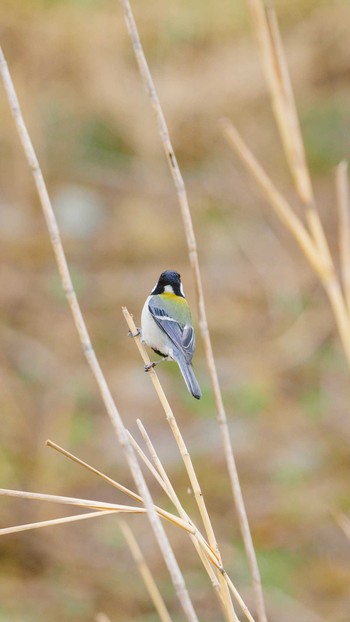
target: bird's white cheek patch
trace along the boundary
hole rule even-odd
[[[180,291],[183,297],[185,297],[185,295],[182,283],[180,283]]]

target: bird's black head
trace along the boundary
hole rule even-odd
[[[173,293],[178,296],[185,297],[182,285],[181,280],[180,274],[175,271],[169,270],[165,270],[160,276],[158,281],[156,285],[152,291],[152,295],[156,295],[161,294],[165,292]]]

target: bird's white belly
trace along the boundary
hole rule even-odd
[[[148,307],[149,297],[145,303],[142,311],[141,320],[141,331],[142,341],[151,348],[160,352],[165,356],[170,356],[172,359],[172,343],[165,333],[158,327],[151,314]]]

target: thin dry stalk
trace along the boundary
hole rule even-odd
[[[221,585],[208,561],[208,559],[213,563],[215,568],[222,572],[219,559],[217,557],[184,509],[177,495],[149,437],[145,429],[140,420],[136,421],[157,470],[156,470],[134,439],[134,448],[139,454],[141,458],[154,476],[175,506],[181,517],[193,527],[193,534],[189,534],[193,544],[211,580],[213,586],[220,598],[220,603],[223,607],[223,612],[226,616],[227,610],[232,609],[229,603],[225,602],[225,597],[222,593]],[[235,612],[231,610],[231,615],[235,616]]]
[[[100,471],[93,467],[62,447],[50,440],[46,440],[46,445],[71,460],[99,477],[109,484],[111,485],[135,500],[142,503],[142,499],[141,496],[122,485],[117,482]]]
[[[208,561],[209,560],[225,579],[231,591],[250,622],[255,622],[243,600],[227,575],[221,567],[216,556],[183,508],[149,437],[142,423],[138,420],[138,426],[155,463],[158,470],[159,476],[129,431],[128,435],[135,449],[149,469],[178,509],[182,520],[181,522],[173,515],[155,506],[159,515],[187,531],[193,542],[203,564],[206,569],[214,587],[218,594],[224,608],[223,611],[225,615],[229,604],[221,592],[221,588],[214,573]],[[141,497],[129,489],[109,477],[50,440],[46,440],[46,445],[93,473],[114,487],[137,501],[141,501]],[[48,499],[47,496],[34,493],[23,493],[18,494],[26,498],[46,500],[52,500],[52,496]],[[67,500],[67,498],[58,497],[56,501]],[[37,524],[31,524],[28,529],[35,528]],[[48,521],[47,524],[56,524],[56,521]],[[46,524],[38,523],[37,527],[46,526]],[[3,491],[13,493],[17,491]],[[69,522],[70,518],[63,520]],[[15,531],[18,528],[11,528]],[[237,622],[237,617],[233,618]]]
[[[211,554],[213,554],[212,545],[210,541],[210,534],[214,538],[215,546],[215,552],[217,560],[214,563],[212,557],[206,553],[219,571],[218,578],[222,592],[222,598],[224,599],[226,612],[230,602],[230,616],[236,616],[231,601],[227,596],[227,584],[220,554],[207,510],[197,477],[193,467],[191,459],[169,404],[153,367],[148,372],[166,414],[167,418],[185,465],[196,498],[203,522],[209,541]],[[164,472],[164,485],[161,484],[163,488],[169,495],[175,504],[179,503],[179,512],[185,512],[161,464],[153,446],[146,432],[144,430],[144,439],[161,470],[161,477]],[[136,344],[145,364],[148,365],[150,361],[146,350],[143,345],[138,334],[135,338]],[[122,307],[123,313],[131,333],[136,334],[136,327],[132,317],[126,308]],[[135,449],[150,469],[154,475],[154,470],[149,461],[137,444],[135,440],[132,441]],[[248,611],[247,605],[244,605],[244,614]],[[188,520],[193,524],[190,518],[184,513]],[[251,622],[253,619],[250,613],[248,613]],[[202,535],[198,543],[202,544]],[[197,536],[201,533],[197,529]],[[158,481],[159,477],[155,476]],[[142,423],[140,427],[142,431]],[[196,497],[196,489],[198,492]]]
[[[187,590],[183,576],[181,572],[162,524],[155,510],[151,496],[139,465],[126,433],[122,419],[116,406],[92,346],[85,322],[74,290],[57,223],[41,169],[25,124],[16,93],[2,49],[0,47],[0,70],[5,90],[26,158],[32,173],[43,211],[62,284],[80,339],[83,351],[98,385],[105,406],[127,460],[129,467],[148,513],[148,517],[167,566],[179,600],[187,619],[191,622],[197,622],[197,616]]]
[[[142,500],[141,496],[107,476],[98,470],[61,447],[51,441],[47,441],[46,443],[49,447],[54,449],[69,459],[91,472],[95,474],[114,487],[136,501],[142,503]],[[157,506],[154,506],[159,516],[163,518],[190,533],[194,533],[194,528],[187,522],[176,516]],[[137,444],[129,432],[126,432],[134,444],[138,451],[142,453]],[[211,555],[214,555],[213,551]],[[216,564],[217,560],[215,556]]]
[[[332,260],[329,249],[315,204],[311,180],[307,165],[304,145],[303,141],[291,82],[276,15],[275,11],[269,4],[267,8],[262,0],[247,0],[256,32],[261,54],[262,63],[269,89],[275,117],[296,191],[305,209],[307,222],[311,233],[324,259],[332,266]]]
[[[335,511],[334,513],[333,511],[333,517],[336,522],[347,538],[350,542],[350,521],[349,517],[344,514],[345,513],[339,511]]]
[[[186,530],[189,534],[212,582],[214,589],[219,592],[220,599],[222,597],[219,584],[208,561],[208,559],[212,562],[215,568],[222,572],[218,559],[203,537],[183,509],[178,499],[177,499],[179,507],[181,507],[181,515],[183,519],[181,522],[175,516],[156,506],[156,509],[159,515],[176,525]],[[89,471],[95,474],[108,483],[137,501],[142,501],[140,496],[124,486],[115,481],[87,463],[83,461],[73,454],[69,452],[50,440],[46,440],[46,446],[52,448]],[[162,486],[171,499],[170,491],[166,486],[160,477],[158,480],[157,474],[148,460],[138,445],[129,432],[127,433],[136,450],[156,478]],[[249,622],[255,622],[250,614]],[[173,498],[177,497],[173,488]],[[243,611],[247,610],[245,603]]]
[[[213,587],[220,593],[220,586],[210,564],[208,564],[208,558],[214,564],[215,568],[220,569],[219,561],[215,553],[210,547],[191,519],[187,514],[182,506],[178,497],[167,475],[163,466],[159,467],[161,463],[152,444],[153,451],[152,458],[156,465],[157,471],[153,466],[150,461],[135,440],[132,437],[132,441],[134,448],[147,467],[166,493],[175,506],[183,520],[187,521],[193,531],[188,533],[211,579]],[[149,444],[150,440],[144,428],[142,433],[146,434]],[[155,462],[154,453],[157,457]],[[141,422],[138,419],[138,424]],[[148,448],[148,443],[146,442]]]
[[[149,569],[131,529],[122,519],[119,519],[119,525],[127,543],[148,591],[151,599],[160,617],[163,622],[171,622],[171,619],[160,593]],[[52,441],[47,440],[46,445],[51,448],[54,449],[63,455],[99,477],[117,489],[138,501],[142,501],[140,496],[135,493],[101,472],[87,463],[81,460]]]
[[[291,82],[276,15],[272,7],[266,7],[263,0],[247,0],[256,32],[260,48],[262,62],[268,85],[277,124],[297,193],[305,209],[308,226],[322,265],[318,273],[330,301],[347,359],[350,366],[350,326],[348,313],[349,307],[347,293],[344,299],[322,224],[315,204],[310,175],[307,164],[300,126]],[[311,264],[311,254],[308,258]],[[345,252],[349,253],[349,246]]]
[[[116,504],[109,503],[92,500],[82,499],[71,497],[62,496],[43,493],[38,493],[0,488],[0,495],[15,497],[34,500],[54,502],[55,503],[61,503],[65,505],[70,505],[89,508],[89,509],[102,510],[111,510],[118,511],[120,508],[127,507]],[[130,510],[135,510],[145,512],[145,508],[138,508],[129,506]]]
[[[244,142],[237,130],[229,120],[223,119],[221,123],[223,133],[228,142],[233,148],[239,157],[264,193],[275,212],[285,226],[290,231],[304,253],[307,259],[317,274],[328,296],[338,328],[339,333],[349,365],[350,365],[350,330],[349,319],[345,303],[340,286],[333,267],[312,238],[296,215],[287,201],[278,191],[258,161]]]
[[[229,119],[221,119],[220,124],[223,134],[227,141],[237,154],[264,193],[279,219],[291,232],[293,236],[303,251],[310,264],[314,267],[315,271],[325,279],[329,278],[329,274],[312,239],[299,218],[295,215],[291,206],[283,196],[277,189],[266,172],[245,143],[239,133]]]
[[[348,165],[346,161],[342,161],[337,167],[336,172],[336,182],[337,198],[339,229],[339,240],[340,252],[341,272],[344,295],[347,305],[347,309],[350,314],[350,201],[349,194],[348,171]]]
[[[262,0],[247,0],[260,49],[260,55],[265,75],[269,88],[273,109],[288,163],[299,195],[304,205],[310,205],[314,202],[311,181],[306,164],[305,152],[298,119],[293,92],[275,13],[271,5],[267,8]]]
[[[6,535],[34,529],[41,528],[49,526],[54,526],[63,524],[70,523],[96,517],[109,515],[118,512],[115,510],[106,510],[94,512],[81,514],[72,516],[55,519],[13,526],[14,527],[2,528],[0,530],[0,535]]]
[[[253,587],[259,622],[267,622],[266,613],[260,575],[239,479],[228,426],[226,413],[221,392],[208,325],[196,240],[184,181],[172,145],[167,125],[155,86],[143,49],[129,0],[120,0],[124,13],[125,20],[142,79],[156,117],[161,141],[174,183],[182,216],[188,249],[189,258],[195,282],[200,331],[202,339],[217,412],[217,420],[219,425],[225,457],[240,528],[252,579]]]
[[[129,547],[136,564],[157,612],[162,622],[172,622],[172,621],[163,599],[159,591],[155,581],[148,567],[144,557],[135,537],[129,525],[123,520],[119,520],[119,525],[122,532]]]
[[[168,475],[164,481],[133,437],[130,434],[130,440],[134,449],[141,459],[143,461],[158,483],[174,504],[181,515],[183,521],[189,525],[187,530],[190,536],[194,536],[197,544],[201,546],[206,555],[218,570],[222,571],[222,567],[219,559],[216,553],[209,545],[198,529],[182,507],[180,502],[169,480]]]
[[[192,526],[196,533],[196,537],[201,543],[205,544],[205,548],[207,549],[209,545],[204,538],[184,509],[175,491],[156,451],[154,446],[141,421],[137,419],[137,423],[145,443],[149,451],[156,469],[157,476],[163,484],[163,487],[169,498],[173,503],[183,520],[188,522]],[[209,548],[211,561],[213,561],[213,555],[215,560],[214,563],[217,568],[220,568],[220,560],[215,551],[210,546]],[[140,448],[137,450],[142,452],[142,458],[153,473],[153,467]]]
[[[161,462],[153,444],[148,434],[141,421],[137,419],[137,423],[146,445],[152,457],[154,463],[163,480],[167,483],[167,487],[171,493],[171,498],[183,519],[187,517],[193,526],[193,523],[183,508],[173,487]],[[223,568],[221,570],[222,574],[238,603],[250,622],[255,622],[246,605],[226,573]],[[215,576],[210,572],[210,577],[216,581],[214,586],[220,587]],[[202,555],[201,557],[203,562]]]

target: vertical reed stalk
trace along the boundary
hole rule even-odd
[[[176,190],[183,221],[188,249],[189,258],[193,273],[196,290],[200,330],[217,411],[217,419],[220,429],[225,457],[240,528],[250,570],[259,622],[263,622],[267,620],[259,570],[242,493],[227,422],[227,418],[220,387],[207,320],[205,303],[196,241],[191,214],[184,182],[171,142],[167,125],[155,86],[143,49],[129,0],[120,0],[124,13],[125,20],[142,79],[156,117],[161,140]]]

